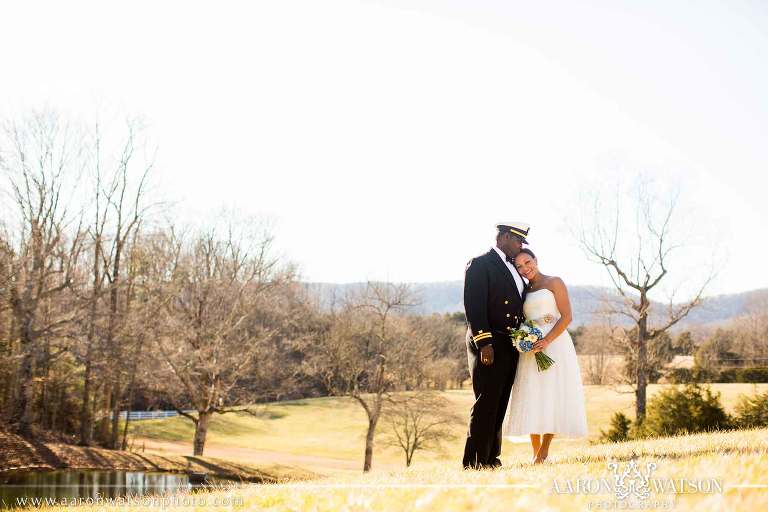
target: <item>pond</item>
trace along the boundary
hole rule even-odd
[[[213,486],[231,485],[234,481],[208,476],[205,484],[191,483],[189,475],[181,473],[174,473],[108,470],[57,470],[55,471],[32,471],[0,473],[0,508],[10,508],[32,503],[31,498],[54,499],[59,503],[80,498],[114,498],[128,496],[161,495]]]

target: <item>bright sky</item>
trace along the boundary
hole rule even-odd
[[[768,286],[765,255],[768,250],[768,94],[768,4],[762,1],[598,1],[434,0],[218,2],[69,2],[4,1],[0,48],[4,48],[0,84],[0,114],[10,116],[45,105],[82,116],[115,111],[144,117],[159,151],[156,170],[165,195],[179,202],[179,217],[201,219],[225,205],[272,219],[280,252],[299,264],[304,280],[344,282],[377,279],[416,281],[462,280],[465,261],[491,247],[497,220],[524,220],[532,225],[530,240],[544,272],[558,274],[571,284],[606,284],[604,270],[588,262],[566,230],[579,201],[578,191],[628,170],[671,176],[682,188],[699,227],[726,241],[729,257],[710,293],[733,292]]]

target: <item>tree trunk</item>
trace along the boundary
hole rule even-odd
[[[132,408],[134,396],[135,382],[135,377],[137,369],[135,364],[134,366],[128,391],[127,412],[123,430],[121,450],[127,450],[127,439],[129,427],[130,417],[130,412]]]
[[[38,368],[42,367],[43,376],[41,380],[40,390],[39,411],[38,416],[39,422],[44,428],[53,429],[50,420],[50,406],[52,402],[51,397],[49,398],[50,391],[49,387],[50,371],[50,337],[45,335],[45,341],[42,356],[42,362],[38,357]]]
[[[87,348],[84,375],[84,384],[82,396],[82,402],[80,418],[80,445],[87,446],[91,444],[92,418],[89,404],[91,391],[91,376],[92,368],[91,361],[92,351],[90,341]]]
[[[198,420],[196,425],[193,443],[193,456],[202,456],[204,451],[208,428],[210,419],[213,413],[210,411],[198,411]]]
[[[97,381],[92,381],[92,390],[90,404],[90,414],[91,428],[89,433],[91,444],[93,441],[97,426],[96,421],[97,415],[99,411],[99,395],[101,388]]]
[[[110,420],[109,414],[112,409],[110,401],[112,394],[110,385],[105,385],[103,392],[103,400],[104,408],[103,406],[104,415],[101,419],[99,425],[99,433],[98,437],[103,446],[108,444]]]
[[[50,416],[49,424],[51,430],[63,430],[57,425],[59,416],[58,413],[61,406],[64,402],[64,396],[65,392],[63,387],[57,386],[55,394],[53,392],[55,399],[51,400],[51,407],[49,412]]]
[[[33,401],[34,397],[34,356],[32,348],[33,339],[32,334],[32,326],[34,322],[34,313],[27,308],[17,305],[14,312],[19,319],[19,344],[21,356],[21,360],[17,374],[18,393],[14,401],[13,412],[11,416],[11,421],[17,423],[19,431],[22,435],[30,435],[34,409]]]
[[[94,356],[94,351],[93,347],[96,335],[95,330],[98,300],[101,283],[100,266],[99,260],[101,244],[99,235],[97,236],[94,251],[93,289],[91,299],[89,315],[89,323],[86,341],[86,345],[84,380],[80,425],[80,444],[86,446],[90,445],[92,441],[93,419],[93,415],[88,404],[91,398],[92,372],[92,360]]]
[[[375,419],[369,419],[369,423],[368,428],[366,435],[365,454],[363,471],[366,472],[370,471],[372,466],[372,461],[374,438],[376,423],[377,418]]]
[[[3,384],[3,408],[0,412],[0,418],[5,419],[10,419],[13,415],[15,403],[14,392],[17,388],[18,373],[9,367],[7,374],[7,380]],[[8,355],[15,355],[15,344],[14,342],[17,338],[16,317],[13,315],[9,315],[9,326],[7,330],[7,351]]]
[[[20,367],[18,381],[21,387],[17,402],[14,419],[18,420],[18,424],[19,432],[23,435],[30,435],[34,413],[33,409],[34,405],[34,382],[33,378],[34,370],[34,361],[29,347],[24,347],[25,352]]]
[[[366,435],[365,455],[363,471],[366,472],[370,471],[372,464],[373,449],[375,432],[382,406],[382,399],[381,395],[376,395],[374,399],[374,403],[372,408],[369,413],[369,418],[368,429]]]
[[[638,351],[636,375],[636,420],[639,425],[645,418],[646,411],[647,371],[647,308],[641,314],[638,324],[637,342],[638,346]],[[644,305],[646,300],[644,296],[640,298]]]
[[[120,239],[120,224],[118,224],[118,234],[115,243],[115,254],[112,269],[112,276],[110,284],[109,314],[107,332],[107,346],[110,350],[112,370],[115,376],[112,391],[112,422],[109,443],[110,448],[117,449],[119,436],[119,418],[121,391],[122,357],[121,342],[116,335],[119,311],[118,295],[120,284],[121,255],[124,239]]]
[[[117,375],[112,388],[112,409],[111,428],[109,446],[112,449],[117,449],[120,431],[119,426],[119,422],[121,403],[120,397],[121,393],[120,371],[117,369]]]

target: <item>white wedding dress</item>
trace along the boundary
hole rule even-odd
[[[547,369],[539,372],[533,352],[520,353],[513,386],[503,428],[503,436],[508,437],[535,434],[553,433],[556,437],[573,438],[587,436],[587,426],[583,390],[579,365],[571,336],[566,330],[551,343],[544,351],[555,363]],[[553,293],[546,288],[527,293],[524,308],[525,318],[536,321],[544,334],[550,331],[560,316]],[[555,319],[549,323],[544,322],[546,315],[551,315]]]

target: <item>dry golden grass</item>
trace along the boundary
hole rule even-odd
[[[302,466],[330,476],[306,482],[234,487],[197,495],[197,499],[205,499],[208,506],[175,506],[173,510],[204,510],[215,500],[235,499],[234,510],[368,510],[598,510],[595,505],[602,502],[609,506],[615,503],[614,494],[582,495],[553,493],[553,483],[579,478],[596,479],[611,477],[606,464],[614,459],[624,466],[635,455],[640,464],[655,462],[658,466],[651,478],[718,479],[723,487],[723,493],[650,496],[663,502],[674,500],[673,510],[768,510],[768,429],[722,432],[609,444],[591,444],[617,409],[633,417],[633,396],[629,387],[585,386],[590,438],[581,440],[554,440],[549,463],[541,466],[530,465],[530,446],[525,442],[505,442],[503,449],[504,468],[497,471],[462,471],[460,463],[465,425],[456,425],[457,438],[446,444],[445,451],[429,451],[417,454],[414,466],[404,469],[402,453],[376,445],[373,473],[329,471],[322,463],[325,456],[362,465],[364,414],[350,399],[328,398],[271,404],[262,419],[246,415],[225,415],[212,423],[208,446],[243,453],[242,458],[254,456],[244,448],[259,449],[264,457],[295,455],[311,456],[319,466]],[[134,435],[184,448],[191,433],[190,425],[179,419],[136,424]],[[719,384],[712,387],[721,394],[724,405],[731,411],[738,395],[766,391],[768,385]],[[470,390],[445,392],[457,412],[466,414],[473,400]],[[666,386],[654,385],[648,389],[651,397]],[[83,512],[95,512],[103,507],[79,507]],[[746,484],[758,484],[764,487],[737,487]],[[130,506],[130,510],[155,507]]]
[[[564,447],[550,464],[534,466],[509,456],[503,458],[505,468],[492,471],[464,471],[455,463],[432,463],[401,471],[342,476],[300,483],[234,487],[197,496],[209,503],[229,497],[235,501],[234,510],[315,510],[319,511],[416,510],[591,510],[597,502],[615,503],[614,493],[591,495],[558,494],[553,492],[553,481],[562,482],[579,478],[595,479],[612,477],[607,468],[608,461],[617,460],[623,470],[628,461],[637,456],[638,463],[655,462],[658,468],[650,477],[661,479],[718,479],[723,491],[709,494],[652,494],[649,499],[673,504],[673,510],[743,510],[756,511],[768,509],[768,429],[759,429],[694,435],[601,445]],[[174,508],[178,510],[204,510],[206,505]],[[766,487],[755,488],[737,487],[746,484],[760,484]],[[81,507],[84,512],[96,511],[99,507]],[[153,508],[138,506],[129,509]]]
[[[209,456],[255,464],[279,463],[297,466],[313,472],[327,475],[345,472],[338,470],[346,460],[347,471],[356,472],[362,468],[366,419],[363,409],[350,398],[327,397],[269,404],[263,417],[258,418],[245,414],[229,414],[215,417],[210,426],[206,451]],[[621,411],[634,418],[634,395],[630,386],[608,386],[586,385],[584,389],[589,435],[587,440],[555,440],[552,453],[556,455],[562,450],[580,450],[588,447],[590,441],[598,437],[601,429],[606,429],[614,412]],[[154,442],[160,453],[191,454],[192,423],[182,417],[133,423],[135,446]],[[428,450],[416,453],[414,465],[418,468],[439,463],[453,464],[461,460],[467,423],[462,421],[453,426],[454,438],[446,441],[442,450]],[[720,393],[724,406],[731,412],[739,395],[767,391],[768,384],[713,384],[712,389]],[[374,447],[373,471],[398,469],[404,467],[404,456],[402,451],[384,446],[379,437]],[[454,411],[460,418],[466,418],[474,400],[471,389],[445,391]],[[526,442],[518,443],[505,441],[503,453],[513,461],[528,461],[530,448]],[[654,384],[647,389],[651,398],[667,386]],[[388,426],[383,422],[379,430],[382,434]],[[167,452],[172,448],[179,451]]]

